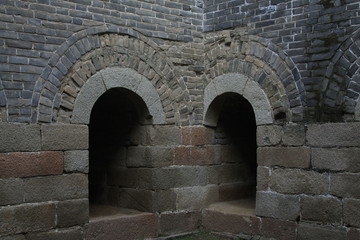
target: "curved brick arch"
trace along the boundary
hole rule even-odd
[[[227,42],[224,40],[223,46],[219,45],[209,51],[208,58],[212,66],[207,72],[207,82],[224,73],[236,72],[242,74],[259,83],[262,89],[268,97],[273,110],[275,119],[277,120],[284,119],[285,115],[287,121],[302,121],[304,117],[303,114],[305,102],[305,89],[303,84],[300,79],[300,74],[294,63],[285,54],[282,50],[270,41],[265,39],[253,36],[248,36],[247,40],[237,40],[235,35],[235,40],[232,40],[231,45],[226,49]],[[215,54],[211,54],[212,51],[217,52],[222,52],[216,49],[222,47],[224,55]],[[239,51],[235,51],[232,49],[239,49]]]
[[[188,121],[191,106],[188,92],[182,79],[178,73],[174,70],[174,67],[160,51],[156,44],[139,33],[121,28],[102,27],[88,31],[78,36],[78,41],[71,41],[72,45],[66,44],[59,49],[63,49],[61,57],[59,52],[56,53],[56,57],[51,59],[49,69],[44,71],[41,78],[38,80],[36,90],[33,95],[33,101],[38,108],[38,121],[43,122],[48,122],[57,121],[57,116],[60,104],[64,102],[62,92],[67,92],[68,97],[76,97],[78,90],[73,91],[74,86],[81,87],[83,83],[97,71],[110,66],[119,66],[132,68],[149,79],[157,90],[161,97],[163,108],[166,109],[167,122],[178,123]],[[66,108],[71,111],[72,110],[74,101],[72,100],[67,102]],[[85,35],[90,33],[94,33],[98,35]],[[77,74],[75,70],[81,70]],[[111,32],[102,32],[107,30]]]
[[[226,73],[215,78],[207,85],[204,91],[204,124],[210,126],[216,126],[217,124],[219,115],[217,107],[210,107],[216,97],[228,92],[236,93],[242,96],[249,101],[253,108],[255,114],[256,124],[261,125],[270,124],[274,122],[272,108],[268,99],[265,93],[261,88],[259,84],[251,80],[246,76],[242,74],[236,73]]]
[[[335,114],[335,117],[340,117],[345,113],[350,114],[354,114],[356,105],[357,105],[360,95],[360,29],[358,29],[340,46],[330,63],[326,73],[327,83],[325,91],[324,90],[321,106],[325,114]]]
[[[153,85],[143,76],[132,69],[115,67],[111,67],[100,71],[90,77],[81,89],[75,101],[73,113],[71,120],[72,123],[89,124],[90,120],[90,115],[93,107],[98,98],[108,90],[115,88],[125,88],[137,94],[144,101],[151,118],[151,124],[165,124],[165,114],[162,108],[159,95]]]

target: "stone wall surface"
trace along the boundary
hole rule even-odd
[[[30,240],[47,239],[140,239],[193,231],[200,228],[246,237],[255,236],[278,239],[339,239],[354,240],[360,238],[360,189],[356,183],[360,181],[360,104],[360,2],[356,0],[260,0],[105,0],[28,0],[0,0],[0,239]],[[99,220],[89,218],[89,174],[92,170],[89,159],[93,150],[89,143],[90,124],[93,105],[105,93],[118,88],[129,90],[141,99],[134,104],[145,113],[129,139],[130,145],[121,144],[112,152],[105,148],[99,154],[117,157],[105,168],[107,188],[104,196],[109,204],[151,212]],[[239,152],[240,146],[234,147],[217,125],[224,102],[217,97],[235,93],[249,102],[254,112],[256,125],[256,163],[248,164]],[[212,203],[242,199],[255,196],[256,203],[251,216],[206,208]],[[256,191],[254,180],[251,169],[256,172]]]

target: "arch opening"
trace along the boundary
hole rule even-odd
[[[216,116],[217,121],[214,127],[215,135],[215,144],[222,148],[222,164],[221,168],[228,169],[227,171],[219,171],[219,179],[224,179],[219,184],[219,202],[236,201],[240,201],[240,207],[244,207],[251,210],[251,215],[255,214],[256,179],[257,169],[256,152],[257,148],[256,139],[256,120],[253,108],[249,101],[238,93],[227,92],[215,97],[208,110],[212,113],[212,117]]]
[[[130,147],[137,145],[134,138],[144,122],[151,123],[151,119],[149,119],[149,112],[143,100],[136,93],[124,88],[112,88],[101,95],[94,105],[91,112],[89,128],[89,191],[90,217],[106,214],[107,211],[111,211],[109,206],[134,209],[142,211],[146,211],[139,202],[144,201],[144,199],[139,199],[135,196],[129,196],[129,192],[138,187],[136,180],[136,174],[133,168],[128,166],[127,152]]]

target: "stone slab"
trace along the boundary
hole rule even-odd
[[[16,124],[0,123],[0,130],[1,134],[0,143],[0,152],[8,152],[31,151],[37,151],[41,150],[40,125],[34,124],[26,125],[28,124]]]

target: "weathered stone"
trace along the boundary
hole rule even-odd
[[[138,146],[136,147],[129,147],[127,153],[126,165],[129,167],[161,167],[173,165],[174,159],[174,147],[156,147],[158,146],[146,147]]]
[[[45,231],[55,227],[55,218],[56,216],[55,211],[55,207],[54,203],[39,203],[35,204],[26,204],[15,206],[4,207],[0,208],[0,235],[7,235],[26,232],[31,231]]]
[[[151,125],[147,126],[143,126],[137,127],[131,137],[131,141],[136,145],[150,146],[159,145],[167,145],[165,146],[180,145],[181,143],[181,133],[180,128],[176,126],[164,125],[165,126],[159,125]]]
[[[78,240],[82,240],[82,230],[79,226],[74,228],[64,229],[58,229],[46,232],[34,233],[30,233],[26,235],[26,239],[29,240],[50,240],[48,239],[55,240],[61,240],[65,239]]]
[[[260,147],[257,151],[257,159],[258,165],[263,166],[276,166],[296,168],[310,168],[310,149],[305,147]]]
[[[359,213],[360,205],[360,200],[358,199],[343,199],[343,220],[345,224],[356,227],[360,228],[360,211]]]
[[[265,191],[269,190],[270,171],[270,168],[266,167],[258,166],[257,169],[257,186],[256,184],[257,191]]]
[[[266,217],[277,218],[285,220],[295,220],[299,217],[300,213],[300,198],[297,196],[280,194],[272,192],[264,192],[258,191],[256,195],[256,215]]]
[[[104,240],[119,239],[120,235],[122,237],[120,239],[128,239],[139,240],[147,238],[156,237],[158,234],[159,224],[159,220],[157,215],[152,213],[138,213],[140,214],[97,218],[90,220],[88,227],[84,233],[85,239],[98,240]]]
[[[23,180],[18,178],[12,178],[10,179],[0,179],[0,190],[1,196],[0,201],[0,205],[6,205],[22,203],[23,201],[24,190],[23,187]]]
[[[63,167],[64,163],[63,156],[63,152],[21,152],[14,153],[0,153],[0,177],[4,178],[15,177],[24,177],[44,175],[58,175],[63,173]]]
[[[16,124],[0,123],[0,130],[1,134],[0,143],[0,152],[7,152],[30,151],[37,151],[41,150],[40,126],[33,124],[29,125],[21,124]]]
[[[271,171],[270,182],[270,189],[281,193],[294,194],[299,194],[303,193],[308,194],[328,194],[329,179],[328,174],[324,173],[320,173],[313,171],[308,171],[297,169],[275,169]]]
[[[64,170],[67,172],[77,172],[88,173],[89,169],[89,154],[88,150],[75,150],[71,151],[65,151],[64,156]]]
[[[344,173],[331,173],[330,176],[330,194],[332,194],[339,197],[354,198],[360,199],[360,190],[358,187],[354,187],[354,183],[360,182],[360,174]]]
[[[42,133],[42,150],[83,150],[88,149],[88,126],[84,125],[78,125],[72,124],[66,125],[57,125],[43,125],[41,129]]]
[[[360,146],[360,131],[358,130],[360,127],[360,123],[353,123],[347,122],[349,123],[326,123],[321,125],[317,124],[309,125],[307,132],[307,140],[310,146],[314,146],[327,147],[336,146],[334,147],[341,146],[347,147],[356,146]]]
[[[223,212],[218,210],[210,209],[204,209],[203,212],[202,224],[204,228],[211,231],[222,232],[226,232],[235,234],[242,233],[254,235],[260,235],[260,218],[253,216],[242,215],[241,213],[231,213]]]
[[[71,174],[67,175],[38,177],[24,179],[24,201],[27,202],[47,201],[54,200],[62,200],[71,199],[86,198],[88,193],[88,184],[87,177],[83,174]]]
[[[172,211],[176,210],[176,197],[177,197],[173,189],[169,189],[171,190],[159,190],[155,192],[154,197],[153,207],[153,211],[158,212]]]
[[[23,234],[19,235],[15,235],[5,236],[0,236],[0,240],[25,240],[25,235],[21,235]]]
[[[296,238],[296,232],[297,226],[295,222],[291,221],[284,221],[276,219],[270,218],[261,218],[261,235],[272,239],[287,240],[295,240]]]
[[[185,209],[200,209],[210,204],[219,200],[219,190],[217,185],[207,185],[205,186],[197,186],[189,187],[175,188],[174,191],[177,196],[176,199],[176,209],[180,210]]]
[[[184,147],[177,147],[175,150],[175,162],[173,162],[177,165],[206,165],[219,164],[220,162],[221,155],[220,154],[219,148],[215,146],[186,146]]]
[[[182,144],[185,145],[206,145],[213,144],[214,142],[214,130],[210,128],[201,126],[193,126],[189,127],[183,127],[181,128],[182,138]]]
[[[304,223],[300,223],[298,226],[297,235],[297,239],[302,240],[315,240],[324,239],[341,240],[346,239],[346,228],[344,227],[320,226],[322,225],[312,225]]]
[[[57,218],[57,226],[60,227],[68,227],[77,225],[81,225],[89,221],[89,207],[88,200],[86,199],[78,199],[80,200],[76,200],[62,201],[58,203],[56,208]]]
[[[266,126],[258,126],[257,129],[257,145],[260,146],[272,146],[280,144],[283,134],[282,128],[281,126],[273,125],[268,125]]]
[[[284,126],[284,132],[282,140],[284,145],[291,146],[300,146],[304,144],[306,135],[305,133],[305,129],[304,125],[302,125],[288,124]]]
[[[360,162],[357,157],[360,156],[360,148],[340,148],[328,149],[324,148],[324,149],[313,148],[311,151],[312,160],[312,164],[314,168],[323,170],[340,171],[356,172],[360,172]]]
[[[360,229],[350,228],[347,233],[347,240],[356,240],[360,239]]]
[[[301,204],[301,216],[303,220],[315,221],[320,222],[324,224],[341,224],[342,212],[342,204],[340,200],[336,198],[332,197],[318,196],[314,197],[310,196],[301,196],[300,202]]]
[[[169,212],[161,213],[160,216],[160,233],[166,235],[178,233],[189,232],[193,231],[199,228],[201,224],[201,212],[199,211],[177,211],[175,212]]]

